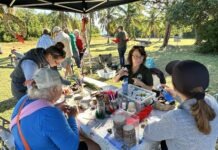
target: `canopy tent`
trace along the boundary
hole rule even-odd
[[[60,11],[73,12],[86,14],[87,13],[93,12],[98,10],[116,6],[133,2],[140,1],[138,0],[1,0],[0,3],[0,5],[5,5],[8,7],[18,7],[23,8],[38,9],[53,10]],[[87,48],[90,53],[89,44],[87,41],[87,38],[86,38]],[[89,62],[91,62],[91,57],[89,54]],[[91,68],[91,63],[89,63],[90,65],[90,70]],[[85,36],[86,35],[87,36],[84,31]]]
[[[127,3],[139,1],[140,0],[1,0],[0,3],[1,4],[6,5],[9,7],[15,7],[30,8],[41,9],[52,10],[63,11],[72,12],[83,13],[87,13],[110,7],[111,7],[123,4],[127,4]]]

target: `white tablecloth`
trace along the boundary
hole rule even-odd
[[[111,139],[113,139],[113,134],[109,134],[107,130],[108,129],[112,129],[113,127],[113,122],[111,118],[106,118],[102,120],[98,119],[95,118],[95,110],[91,110],[89,109],[84,112],[79,114],[77,118],[78,123],[80,127],[81,132],[82,132],[88,137],[94,141],[100,146],[102,150],[115,150],[119,149],[118,147],[114,145]],[[143,121],[138,127],[136,130],[138,130],[137,133],[138,141],[143,141],[130,149],[133,150],[147,150],[156,149],[153,147],[155,147],[159,144],[157,143],[153,143],[143,140],[143,129],[140,125],[144,123]],[[147,119],[147,123],[151,123],[160,119],[160,117],[166,112],[155,110],[153,110]]]

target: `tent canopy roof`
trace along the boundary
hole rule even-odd
[[[9,7],[14,7],[31,8],[42,9],[51,10],[64,11],[82,13],[87,13],[110,7],[116,6],[118,5],[125,4],[138,1],[139,0],[1,0],[0,3],[1,4],[6,5]]]

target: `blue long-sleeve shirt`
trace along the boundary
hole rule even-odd
[[[50,107],[45,107],[40,109],[35,112],[24,118],[20,121],[21,130],[31,149],[32,150],[58,150],[56,149],[65,150],[76,150],[78,149],[79,139],[78,129],[74,117],[71,117],[67,120],[62,112],[62,111],[55,107],[49,106]],[[17,125],[15,125],[12,129],[12,133],[14,137],[15,141],[16,149],[19,150],[24,150],[24,147],[21,140],[18,132]],[[12,115],[12,119],[17,115],[19,108],[22,103],[24,99],[21,98],[17,104],[16,105]],[[34,101],[29,99],[26,102],[24,107]]]

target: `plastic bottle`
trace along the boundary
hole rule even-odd
[[[124,77],[122,85],[122,91],[124,95],[128,95],[128,77]]]
[[[162,88],[161,92],[163,95],[165,100],[170,103],[173,102],[174,102],[174,98],[173,97],[170,93],[163,89]]]
[[[105,117],[105,104],[103,98],[105,97],[101,94],[98,94],[97,96],[96,94],[97,104],[96,117],[99,119],[104,119]]]

